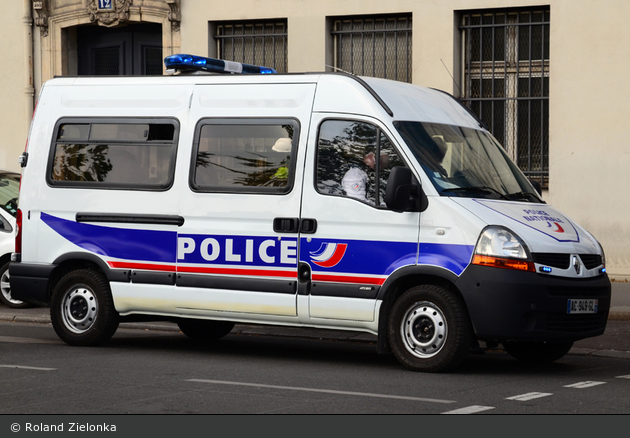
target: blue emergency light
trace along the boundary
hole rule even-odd
[[[277,73],[274,69],[266,67],[246,64],[242,63],[185,54],[176,54],[166,57],[164,60],[165,66],[167,70],[178,70],[183,72],[200,71],[204,71],[217,73],[238,74],[268,74]]]

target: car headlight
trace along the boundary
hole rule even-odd
[[[483,230],[476,245],[472,263],[478,265],[535,272],[535,266],[531,259],[526,246],[522,240],[514,233],[505,228],[496,226],[490,226]]]

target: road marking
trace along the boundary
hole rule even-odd
[[[488,410],[495,409],[494,407],[484,406],[474,405],[467,407],[458,409],[450,411],[444,412],[441,414],[472,414],[485,411]]]
[[[330,390],[313,388],[297,387],[273,385],[228,381],[197,379],[187,379],[186,381],[193,382],[229,385],[255,387],[276,389],[287,390],[313,392],[346,395],[392,399],[438,403],[455,403],[455,401],[426,398],[393,395],[357,392],[348,391]]]
[[[551,393],[529,392],[531,393],[527,393],[505,398],[508,400],[523,401],[527,401],[539,398],[554,395]]]
[[[29,366],[13,365],[0,365],[1,368],[11,368],[24,369],[35,370],[50,371],[57,370],[56,368],[52,368],[34,367]]]
[[[630,375],[625,375],[621,376],[616,376],[616,378],[629,379],[630,379]]]
[[[27,343],[50,344],[58,344],[62,342],[58,340],[38,339],[34,338],[14,337],[6,336],[0,336],[0,342],[15,343]]]
[[[569,388],[576,388],[581,389],[595,386],[607,383],[606,382],[590,381],[583,381],[585,382],[580,382],[568,385],[563,386]]]

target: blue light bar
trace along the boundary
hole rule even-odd
[[[196,71],[204,71],[217,73],[238,74],[270,74],[277,73],[274,69],[270,68],[229,61],[184,54],[175,54],[165,58],[164,62],[167,70],[177,70],[185,72]]]

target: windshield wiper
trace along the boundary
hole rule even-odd
[[[535,202],[540,203],[541,201],[537,196],[531,193],[520,191],[522,192],[517,192],[508,194],[507,197],[514,200],[519,199],[527,199],[527,200]]]
[[[490,193],[498,195],[500,199],[510,200],[510,198],[504,194],[491,187],[485,186],[467,186],[463,187],[460,187],[444,189],[441,192],[461,191],[470,192],[483,192]]]

